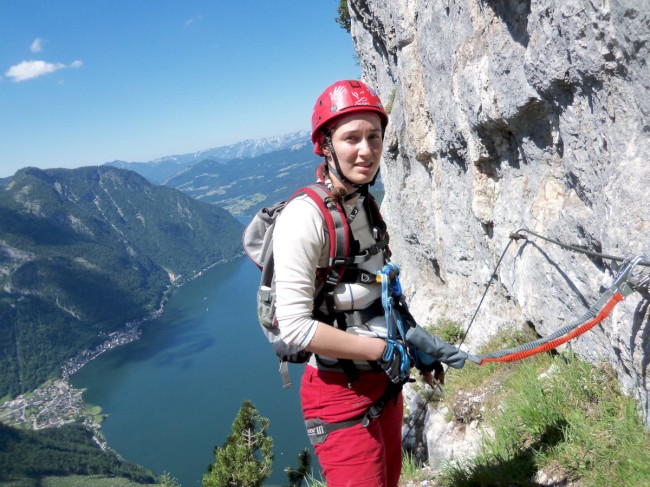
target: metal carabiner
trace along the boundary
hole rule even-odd
[[[650,280],[650,276],[646,276],[637,283],[637,276],[633,276],[633,272],[636,266],[640,265],[649,266],[650,262],[647,257],[640,255],[637,256],[629,257],[625,259],[618,273],[615,277],[610,288],[615,287],[625,298],[632,293],[640,286],[647,285]]]
[[[633,262],[629,273],[627,281],[631,289],[638,292],[644,289],[647,291],[650,289],[650,271],[645,272],[634,268],[637,266],[650,266],[650,259],[644,256],[636,256]]]

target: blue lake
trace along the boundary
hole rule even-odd
[[[309,444],[300,413],[299,388],[302,366],[291,366],[294,388],[283,391],[278,369],[278,361],[260,330],[255,311],[255,294],[260,275],[258,269],[246,258],[217,266],[173,293],[161,317],[144,325],[141,339],[106,353],[84,367],[72,377],[73,386],[87,389],[83,396],[87,402],[99,405],[108,416],[101,429],[110,446],[127,460],[144,465],[158,474],[168,472],[185,487],[200,486],[202,476],[214,459],[213,448],[223,444],[231,429],[232,423],[244,399],[249,399],[255,404],[261,415],[270,419],[270,434],[274,441],[275,460],[273,474],[266,486],[286,484],[285,466],[296,466],[298,453]]]

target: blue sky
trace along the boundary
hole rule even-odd
[[[338,79],[360,77],[360,71],[350,35],[336,24],[338,0],[39,0],[0,0],[0,177],[10,176],[21,167],[72,167],[101,164],[112,160],[147,161],[163,156],[188,153],[252,138],[260,138],[309,128],[312,105],[322,90]]]

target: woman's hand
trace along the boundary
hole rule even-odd
[[[433,371],[421,372],[421,375],[423,379],[431,388],[435,390],[435,389],[444,385],[445,379],[445,374],[444,369],[441,368]]]
[[[395,340],[387,339],[385,347],[381,357],[378,362],[393,383],[401,383],[407,380],[409,376],[411,367],[411,362],[408,354],[403,344]]]

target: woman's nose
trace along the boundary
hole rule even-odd
[[[366,138],[362,138],[359,143],[359,152],[363,154],[368,154],[372,152],[371,147],[370,141]]]

